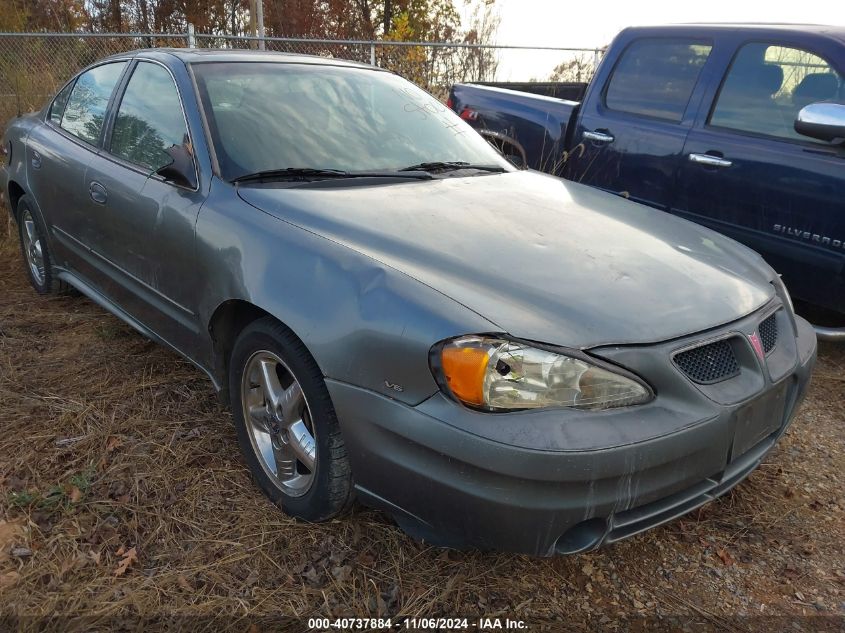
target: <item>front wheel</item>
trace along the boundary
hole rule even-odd
[[[292,332],[271,318],[262,318],[246,327],[235,342],[229,369],[229,384],[239,445],[253,477],[265,494],[288,514],[313,522],[327,520],[341,513],[351,505],[353,498],[351,471],[336,415],[320,370],[306,348]]]

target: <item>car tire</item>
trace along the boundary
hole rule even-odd
[[[24,195],[18,200],[15,216],[17,223],[22,255],[26,272],[32,286],[38,294],[44,295],[53,294],[64,294],[72,290],[70,286],[56,277],[53,267],[53,259],[46,236],[47,230],[40,214],[28,195]]]
[[[254,321],[241,332],[234,344],[229,365],[229,383],[233,414],[239,445],[254,480],[266,495],[288,515],[312,522],[326,521],[346,511],[354,500],[351,470],[336,414],[321,372],[312,356],[293,332],[270,317]]]

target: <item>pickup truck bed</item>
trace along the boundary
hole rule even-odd
[[[572,122],[580,104],[577,102],[490,86],[457,84],[451,89],[450,106],[465,119],[478,128],[492,130],[514,139],[524,148],[530,168],[561,176],[566,157],[566,150],[569,145]]]

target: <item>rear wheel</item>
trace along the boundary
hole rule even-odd
[[[16,215],[19,232],[20,242],[26,271],[32,286],[40,294],[62,293],[69,290],[69,286],[56,278],[52,267],[53,261],[46,238],[46,228],[37,211],[33,210],[33,206],[25,194],[18,202]]]
[[[290,515],[310,521],[327,520],[346,510],[353,500],[351,472],[335,412],[319,368],[304,346],[291,331],[272,319],[263,318],[247,326],[237,339],[231,356],[229,381],[238,440],[245,459],[255,480],[268,497]]]

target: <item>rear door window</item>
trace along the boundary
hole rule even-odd
[[[785,139],[814,142],[809,138],[794,131],[794,122],[803,107],[812,103],[829,101],[838,102],[845,100],[845,87],[842,76],[822,58],[805,50],[766,43],[750,43],[742,47],[733,61],[721,89],[710,119],[710,125]]]
[[[713,48],[709,43],[686,40],[653,38],[636,40],[627,47],[614,70],[606,91],[605,105],[613,110],[678,122],[682,119],[701,71]]]
[[[79,76],[70,94],[60,123],[61,127],[71,134],[93,145],[98,144],[104,121],[107,107],[113,91],[125,67],[126,62],[112,62],[95,67]]]

